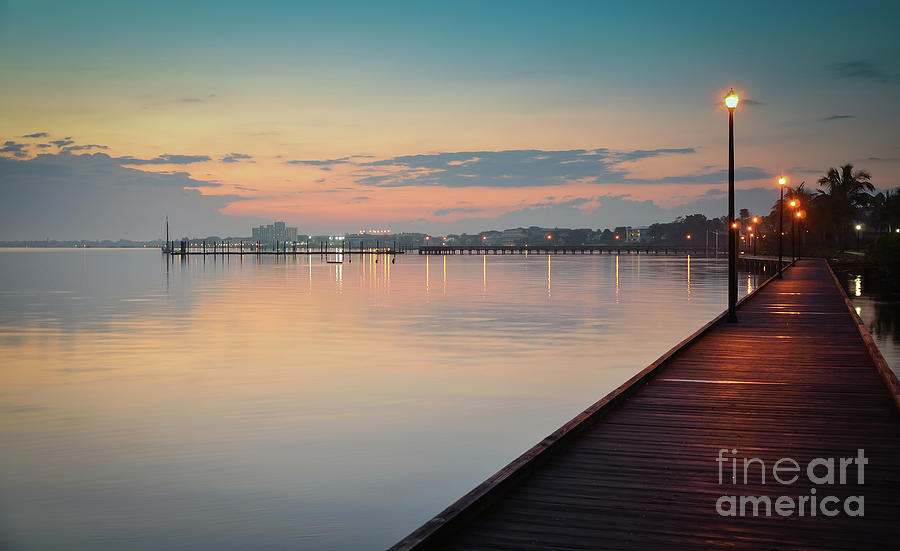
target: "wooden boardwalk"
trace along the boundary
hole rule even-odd
[[[742,548],[895,549],[900,543],[900,388],[855,315],[824,260],[803,260],[739,304],[737,325],[725,323],[718,318],[397,544],[394,549],[600,549],[737,547]],[[723,517],[715,509],[719,496],[769,496],[774,506],[777,496],[811,496],[813,487],[818,501],[832,495],[824,511],[838,510],[837,516],[810,515],[810,497],[803,517],[795,506],[791,516],[763,515],[754,518],[749,506],[745,516]],[[811,484],[805,468],[813,458],[854,458],[864,449],[864,484],[859,483],[856,464],[848,465],[846,484]],[[780,473],[783,480],[799,474],[796,483],[783,485],[772,478],[772,466],[783,456],[798,461],[800,473]],[[843,509],[847,496],[863,496],[864,516],[849,516]],[[742,484],[744,459],[762,458],[768,471],[762,485],[758,463],[750,464],[748,484]],[[737,456],[737,483],[733,485],[731,462],[723,463],[723,480],[719,482],[720,448],[727,460]],[[814,472],[824,476],[824,466]]]

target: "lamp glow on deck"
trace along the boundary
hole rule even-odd
[[[724,99],[725,104],[728,109],[734,109],[738,106],[739,100],[739,96],[734,92],[733,88],[729,90],[728,96],[727,94]]]

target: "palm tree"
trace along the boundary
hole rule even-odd
[[[785,200],[789,202],[792,200],[798,201],[800,206],[808,207],[811,203],[815,195],[815,193],[805,189],[805,181],[804,181],[794,188],[793,189],[789,185],[785,191]]]
[[[893,231],[897,226],[900,221],[900,187],[896,190],[886,190],[875,195],[870,203],[871,209],[869,220],[870,224],[882,234],[886,227],[888,231]]]
[[[835,244],[843,246],[855,214],[859,208],[865,206],[870,202],[872,197],[869,193],[876,189],[871,182],[871,175],[865,170],[853,171],[853,165],[848,163],[839,169],[830,168],[825,176],[819,179],[818,184],[824,190],[817,190],[824,201],[835,237]]]

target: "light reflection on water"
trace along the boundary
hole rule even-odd
[[[724,308],[726,262],[683,257],[564,255],[422,257],[417,255],[349,257],[297,257],[194,257],[168,264],[156,250],[88,250],[0,251],[0,351],[4,381],[0,395],[0,544],[17,549],[90,549],[383,548],[397,540],[652,361]],[[751,275],[741,293],[757,284]]]
[[[896,375],[900,376],[900,320],[900,292],[874,277],[867,277],[867,274],[851,272],[836,272],[839,278],[845,282],[845,287],[857,313],[860,317],[886,361]]]

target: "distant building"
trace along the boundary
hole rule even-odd
[[[641,227],[627,227],[627,237],[626,241],[634,243],[645,241],[649,238],[649,232],[648,234],[649,227],[645,226]]]
[[[252,239],[266,245],[272,245],[276,243],[297,242],[298,229],[295,227],[287,227],[283,221],[277,221],[272,224],[251,228]]]
[[[637,243],[648,240],[649,236],[648,230],[649,228],[645,226],[640,227],[624,226],[616,227],[614,231],[615,236],[614,240],[629,243]]]

